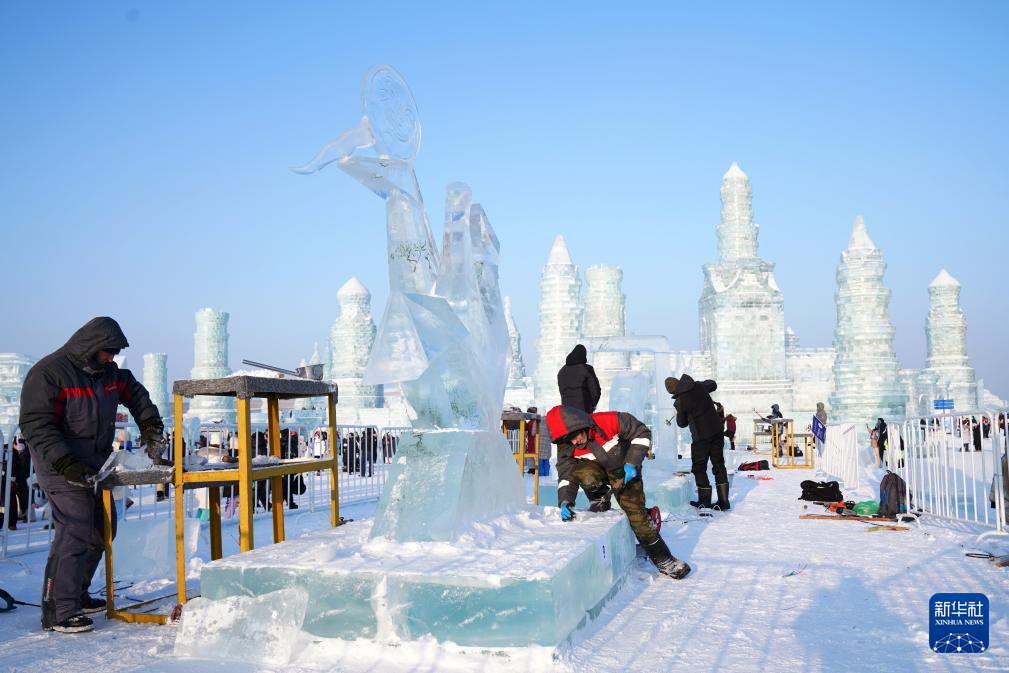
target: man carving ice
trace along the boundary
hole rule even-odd
[[[641,474],[641,464],[651,444],[651,431],[632,414],[612,411],[589,414],[574,407],[556,406],[547,413],[547,422],[552,440],[557,445],[558,497],[562,520],[569,521],[575,518],[573,506],[579,486],[583,487],[590,500],[589,510],[598,512],[609,510],[611,493],[615,491],[618,503],[627,516],[634,534],[660,572],[675,579],[682,579],[692,570],[688,564],[672,556],[645,507],[645,497]]]
[[[119,369],[113,357],[129,345],[118,323],[110,317],[94,318],[74,333],[64,346],[39,361],[27,374],[22,390],[20,424],[35,463],[37,479],[49,498],[55,531],[44,576],[42,603],[42,628],[62,632],[92,631],[92,620],[83,614],[103,610],[107,601],[90,597],[88,590],[104,550],[102,518],[93,480],[112,450],[117,406],[123,403],[137,422],[149,456],[158,463],[165,447],[162,420],[145,387],[127,370]],[[113,535],[117,516],[112,511]]]

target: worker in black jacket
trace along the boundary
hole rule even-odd
[[[612,411],[589,414],[575,407],[556,406],[546,416],[552,440],[557,446],[558,500],[562,521],[574,520],[574,503],[580,485],[590,500],[590,511],[607,511],[610,507],[610,494],[615,490],[618,503],[627,516],[633,532],[649,557],[661,573],[675,579],[681,579],[691,572],[690,566],[672,555],[659,533],[646,508],[642,474],[642,462],[651,445],[651,431],[630,413]]]
[[[566,364],[559,371],[557,376],[562,405],[580,409],[590,414],[596,410],[601,394],[601,388],[593,367],[587,363],[587,351],[584,345],[578,343],[566,358]]]
[[[684,374],[678,379],[671,376],[665,380],[666,390],[673,396],[677,425],[682,428],[689,427],[691,434],[691,471],[694,476],[698,495],[697,500],[689,503],[696,508],[711,508],[712,489],[707,473],[707,465],[710,459],[716,483],[717,501],[713,508],[725,511],[729,509],[729,487],[723,452],[724,447],[723,432],[724,416],[717,409],[710,395],[718,387],[714,380],[695,381],[691,376]]]
[[[118,368],[113,357],[129,344],[118,323],[110,317],[93,318],[70,337],[64,346],[37,362],[27,374],[21,393],[20,425],[35,464],[38,481],[49,499],[55,531],[45,571],[42,601],[42,628],[62,632],[92,631],[93,623],[84,613],[102,611],[106,601],[90,597],[89,588],[104,549],[102,515],[93,480],[112,452],[117,406],[126,405],[141,431],[141,438],[153,460],[159,461],[164,445],[162,418],[144,386],[127,370]],[[112,512],[113,536],[117,516]]]

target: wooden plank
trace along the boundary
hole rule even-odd
[[[331,504],[331,526],[334,528],[338,526],[340,521],[339,509],[338,458],[341,448],[336,431],[337,427],[336,408],[336,393],[329,393],[327,397],[327,416],[329,445],[331,456],[330,460]]]
[[[283,476],[276,476],[271,478],[271,508],[273,531],[273,538],[275,543],[284,541],[285,537],[283,501]],[[279,412],[279,401],[275,396],[267,397],[268,422],[268,442],[270,455],[279,459],[281,455],[281,443]]]
[[[859,516],[837,515],[804,514],[798,518],[805,519],[828,520],[861,521],[882,522],[891,522],[895,519],[890,518]]]
[[[175,463],[175,476],[173,490],[175,509],[176,574],[179,603],[183,605],[186,601],[186,573],[184,529],[185,529],[183,458],[184,458],[183,441],[183,399],[181,395],[175,393],[173,410],[174,428],[173,435]]]
[[[211,559],[216,560],[222,558],[222,539],[220,498],[221,491],[219,486],[209,486],[208,491],[209,521],[210,545]]]
[[[103,534],[105,553],[106,592],[107,596],[106,614],[107,618],[115,614],[114,599],[114,583],[112,549],[113,542],[112,529],[112,512],[113,504],[112,493],[110,489],[102,489],[102,512]]]
[[[238,457],[239,461],[238,465],[239,479],[238,487],[239,507],[240,551],[245,552],[254,548],[253,516],[255,503],[251,473],[251,407],[249,399],[238,398],[237,403],[237,416],[239,453]]]

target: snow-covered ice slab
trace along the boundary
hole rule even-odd
[[[386,538],[369,539],[371,521],[357,522],[209,563],[202,568],[201,595],[216,601],[231,596],[253,596],[292,587],[304,589],[309,599],[302,630],[316,636],[349,639],[409,640],[427,636],[468,646],[558,645],[583,624],[587,623],[619,589],[636,554],[635,539],[623,514],[581,514],[574,522],[562,523],[555,508],[526,508],[471,527],[454,542],[396,542]]]
[[[176,656],[246,661],[276,665],[286,665],[299,645],[299,635],[309,596],[302,588],[287,588],[253,597],[235,596],[215,601],[199,598],[194,599],[187,604],[176,636],[175,651]]]

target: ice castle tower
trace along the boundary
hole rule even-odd
[[[969,366],[966,341],[966,320],[959,302],[961,287],[959,282],[943,268],[929,285],[930,305],[925,327],[927,347],[926,371],[936,377],[939,392],[954,400],[955,409],[966,410],[974,408],[977,402],[977,388],[974,369]]]
[[[609,337],[626,335],[626,298],[621,289],[622,271],[619,266],[593,265],[586,269],[586,287],[583,337]],[[592,363],[600,383],[602,393],[598,406],[598,410],[608,410],[612,382],[615,375],[630,368],[630,354],[625,352],[604,352],[595,353]]]
[[[893,348],[894,328],[888,316],[889,290],[882,284],[886,265],[882,255],[868,234],[862,216],[856,216],[848,248],[842,253],[837,272],[836,314],[837,318],[834,340],[836,354],[833,368],[835,387],[830,399],[832,422],[853,422],[861,426],[873,423],[877,417],[903,417],[905,410],[905,395],[899,373],[900,368]]]
[[[143,372],[143,385],[148,390],[151,400],[155,405],[167,425],[171,424],[173,408],[169,400],[167,380],[167,355],[163,353],[148,353],[143,356],[144,363]]]
[[[206,379],[228,377],[231,372],[228,363],[228,328],[229,314],[208,307],[195,312],[196,330],[194,334],[194,365],[190,374],[192,379]],[[235,402],[233,398],[206,396],[197,396],[192,399],[186,414],[187,418],[196,417],[205,423],[213,421],[232,423],[236,421]]]
[[[766,413],[775,402],[785,409],[792,409],[792,386],[786,370],[784,300],[773,273],[774,264],[758,257],[758,226],[753,222],[751,189],[748,177],[734,161],[724,176],[720,190],[721,206],[721,221],[717,228],[719,262],[704,265],[704,286],[699,303],[700,340],[702,353],[710,358],[712,374],[718,383],[718,399],[738,416],[754,407]]]
[[[573,264],[563,236],[559,235],[555,238],[547,263],[541,272],[541,301],[539,309],[539,322],[540,330],[537,346],[538,361],[534,382],[535,397],[541,410],[547,410],[560,403],[560,396],[557,384],[557,373],[564,364],[566,356],[578,342],[582,323],[581,284],[577,267]]]
[[[375,340],[376,328],[371,312],[371,296],[369,291],[356,277],[352,277],[336,292],[341,314],[332,324],[330,332],[330,357],[328,377],[337,383],[341,410],[382,407],[384,398],[382,385],[363,385],[362,378]]]

